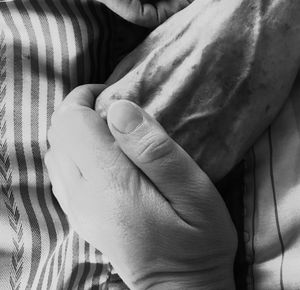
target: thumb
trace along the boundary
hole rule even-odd
[[[108,110],[113,103],[119,100],[126,100],[131,99],[129,100],[136,102],[137,104],[139,100],[138,97],[133,98],[132,96],[138,96],[137,92],[139,89],[139,85],[135,83],[133,79],[131,79],[127,76],[125,76],[125,77],[114,84],[105,88],[97,98],[95,104],[95,110],[99,113],[102,118],[106,119]]]
[[[137,167],[139,167],[170,203],[180,216],[186,221],[190,223],[194,223],[195,219],[199,219],[199,212],[203,212],[203,210],[210,210],[216,206],[216,197],[221,202],[221,198],[214,186],[206,175],[191,158],[175,141],[171,139],[160,125],[144,111],[132,102],[125,100],[121,100],[112,104],[108,111],[107,119],[110,130],[116,141],[121,149]]]

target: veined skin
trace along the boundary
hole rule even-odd
[[[149,35],[147,39],[119,64],[107,82],[109,86],[99,97],[96,103],[96,108],[105,118],[107,109],[117,99],[128,99],[137,103],[158,120],[166,130],[197,162],[213,181],[218,181],[228,173],[276,116],[287,98],[298,72],[300,57],[300,0],[276,0],[272,1],[260,0],[196,0],[186,8],[173,16]]]

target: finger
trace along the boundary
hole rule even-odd
[[[96,100],[95,106],[95,110],[99,113],[102,118],[105,119],[107,118],[107,112],[110,105],[116,101],[121,99],[125,100],[131,98],[129,97],[137,95],[135,91],[136,87],[135,81],[133,78],[129,79],[126,75],[123,79],[112,85],[103,90]],[[132,98],[130,99],[134,101]],[[137,98],[136,101],[138,101]]]
[[[162,23],[172,15],[181,10],[190,4],[194,0],[190,0],[156,1],[128,0],[100,0],[98,1],[104,4],[113,11],[120,16],[128,21],[144,27],[156,27]]]
[[[67,110],[68,110],[73,107],[84,107],[94,109],[95,105],[95,102],[97,97],[107,86],[103,84],[88,84],[90,85],[85,85],[77,87],[69,93],[62,103],[57,107],[53,115],[52,116],[52,122],[56,119],[57,115],[61,115],[62,114]]]
[[[219,198],[215,188],[207,176],[181,147],[169,137],[160,125],[151,117],[140,108],[131,102],[123,100],[115,102],[109,109],[108,114],[108,124],[111,132],[122,150],[150,179],[177,211],[181,213],[186,220],[193,221],[200,209],[204,207],[215,198]]]
[[[71,105],[76,105],[83,106],[91,108],[94,108],[94,103],[96,98],[107,86],[104,84],[90,84],[86,85],[83,85],[76,88],[69,93],[62,103],[62,105],[67,107]]]
[[[52,117],[52,125],[48,133],[48,139],[51,147],[58,148],[69,156],[80,169],[82,176],[86,178],[91,177],[96,175],[95,168],[102,168],[105,164],[109,166],[113,161],[116,152],[114,149],[115,147],[120,154],[119,148],[113,146],[114,140],[109,130],[106,123],[97,112],[93,109],[96,96],[105,88],[105,85],[86,85],[77,88],[70,93],[55,112]]]
[[[56,116],[48,133],[48,138],[50,146],[56,148],[69,155],[69,156],[79,169],[83,177],[88,180],[92,178],[97,178],[97,170],[114,166],[115,161],[117,160],[121,152],[119,148],[114,145],[115,141],[108,128],[106,123],[97,112],[89,108],[79,107],[78,108],[66,109],[64,113]]]

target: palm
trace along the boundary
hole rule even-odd
[[[114,12],[128,21],[142,26],[149,27],[155,27],[161,24],[171,16],[184,8],[194,1],[194,0],[135,0],[99,0],[99,2],[103,3]]]

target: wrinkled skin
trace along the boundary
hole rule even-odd
[[[166,20],[171,16],[189,5],[189,4],[195,0],[128,0],[97,0],[104,4],[113,11],[128,21],[141,26],[152,28],[158,26]]]
[[[218,181],[228,173],[276,116],[288,96],[298,71],[300,52],[300,1],[296,0],[285,1],[229,0],[196,0],[186,8],[176,14],[150,34],[148,38],[119,64],[107,82],[108,87],[99,97],[95,107],[105,118],[108,107],[117,99],[129,99],[138,104],[159,121],[170,135],[174,139],[193,157],[213,181]]]
[[[197,165],[166,133],[156,121],[139,108],[133,107],[142,114],[141,123],[134,130],[124,134],[116,129],[112,120],[127,115],[122,113],[127,102],[121,101],[115,104],[108,112],[108,125],[93,109],[95,98],[101,89],[101,85],[87,85],[74,89],[60,105],[54,113],[48,134],[49,142],[51,147],[45,158],[54,193],[72,226],[80,236],[104,253],[120,275],[131,289],[148,290],[228,289],[233,290],[233,262],[236,249],[236,233],[225,205],[218,192],[207,176]],[[112,114],[112,109],[119,105],[119,110]],[[124,119],[119,122],[124,124]]]

